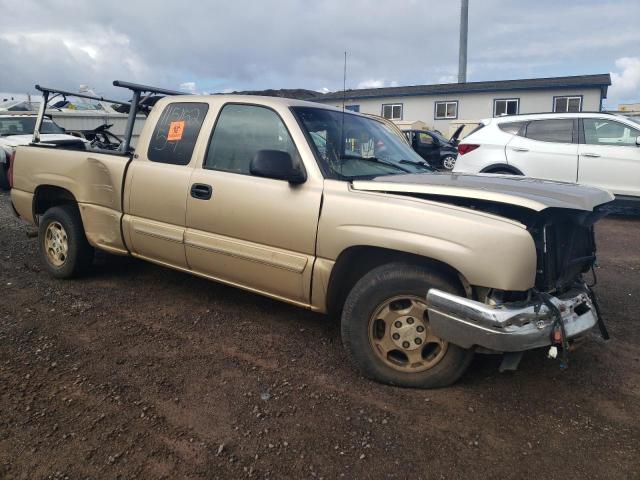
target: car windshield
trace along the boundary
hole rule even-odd
[[[0,136],[21,135],[30,135],[34,132],[36,117],[26,117],[15,116],[11,117],[0,117]],[[65,134],[64,130],[49,119],[44,119],[40,129],[41,134]]]
[[[384,175],[432,172],[431,167],[400,138],[382,123],[360,115],[321,108],[305,107],[293,107],[292,109],[309,135],[313,147],[322,164],[322,169],[328,177],[342,179],[371,178]]]

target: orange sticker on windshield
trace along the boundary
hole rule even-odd
[[[168,141],[178,141],[182,139],[183,134],[185,125],[185,121],[174,121],[176,122],[171,122],[169,128],[169,132],[167,138]]]

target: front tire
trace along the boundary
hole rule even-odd
[[[85,272],[93,262],[94,251],[86,239],[82,222],[80,215],[75,205],[66,205],[49,208],[39,222],[39,232],[38,236],[40,256],[47,271],[56,278],[72,278]]]
[[[342,338],[346,349],[365,377],[379,382],[398,386],[420,388],[435,388],[451,385],[463,374],[473,357],[473,352],[438,338],[431,331],[426,310],[426,296],[429,289],[434,288],[457,294],[462,293],[456,283],[423,267],[404,263],[390,263],[374,269],[360,279],[349,294],[345,303],[342,316]]]

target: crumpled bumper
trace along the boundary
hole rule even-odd
[[[517,352],[552,345],[554,315],[547,306],[538,301],[505,303],[498,305],[489,305],[431,288],[427,295],[428,314],[430,326],[434,334],[443,339],[465,348],[479,346],[502,352]],[[596,309],[585,291],[576,289],[550,300],[559,308],[567,339],[575,338],[591,330],[598,322]]]

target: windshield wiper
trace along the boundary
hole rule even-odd
[[[421,167],[425,168],[429,170],[433,170],[433,169],[429,163],[425,161],[419,162],[403,159],[402,159],[398,162],[405,164],[409,164],[413,165],[417,167]]]
[[[396,169],[406,173],[412,173],[411,171],[400,166],[394,163],[383,160],[376,157],[363,157],[355,155],[349,155],[347,154],[340,157],[341,160],[350,160],[350,159],[366,161],[383,165],[389,166]]]

